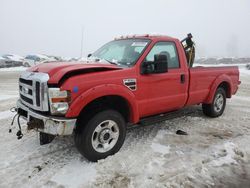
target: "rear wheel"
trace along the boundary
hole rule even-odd
[[[220,87],[219,87],[215,93],[213,100],[214,101],[210,104],[204,104],[202,105],[203,113],[208,116],[211,117],[217,117],[222,115],[224,111],[226,104],[226,93],[224,89]]]
[[[91,119],[84,125],[80,123],[85,123],[80,121],[76,126],[82,126],[80,130],[76,131],[75,136],[75,142],[76,146],[80,153],[84,156],[89,160],[95,162],[100,159],[103,159],[110,155],[112,155],[119,151],[119,150],[123,144],[125,137],[126,133],[126,129],[125,122],[123,116],[119,112],[112,110],[106,110],[93,115]]]

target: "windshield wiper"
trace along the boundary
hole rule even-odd
[[[104,60],[111,64],[116,65],[120,65],[118,63],[105,59]]]
[[[102,59],[104,60],[111,64],[115,65],[119,65],[117,66],[121,65],[117,62],[114,62],[106,59]],[[101,60],[100,58],[99,60]]]
[[[91,60],[92,59],[95,61],[99,61],[97,62],[102,61],[103,61],[103,60],[111,64],[116,65],[120,65],[120,64],[109,60],[96,57],[92,56],[94,57],[91,56]]]

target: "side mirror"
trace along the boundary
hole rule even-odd
[[[159,73],[163,73],[168,72],[168,67],[167,56],[164,54],[156,54],[155,56],[154,54],[154,59],[153,63],[152,61],[146,61],[142,63],[141,72],[141,74],[146,74]]]
[[[155,67],[155,63],[151,61],[146,61],[142,63],[141,72],[141,74],[149,74],[154,73]]]

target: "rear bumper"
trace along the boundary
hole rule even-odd
[[[54,135],[70,135],[72,134],[75,127],[76,119],[71,119],[60,117],[48,116],[41,114],[38,113],[29,108],[23,104],[22,104],[20,100],[18,100],[17,103],[18,113],[26,120],[27,120],[28,129],[36,129],[37,131],[46,133]]]

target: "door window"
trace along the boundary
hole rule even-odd
[[[159,42],[154,45],[154,46],[146,57],[146,61],[154,61],[154,55],[159,54],[163,54],[167,56],[168,66],[169,69],[174,68],[179,68],[180,66],[177,52],[175,44],[172,42]]]

